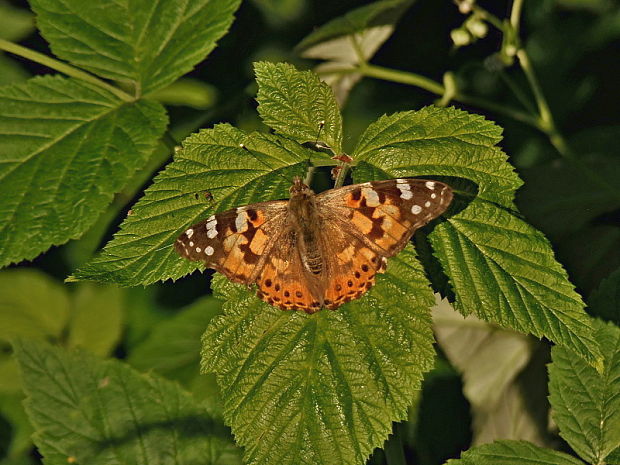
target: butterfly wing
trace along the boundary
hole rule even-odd
[[[387,259],[403,249],[415,231],[445,211],[452,199],[452,190],[446,184],[435,181],[411,179],[395,179],[353,185],[326,191],[317,196],[317,201],[329,238],[327,243],[328,273],[324,296],[325,307],[334,308],[350,300],[358,298],[374,285],[376,273],[384,272]]]
[[[203,262],[206,266],[222,273],[235,282],[246,284],[254,282],[262,267],[267,255],[275,242],[273,238],[279,235],[286,221],[287,201],[269,201],[241,207],[214,215],[190,227],[177,238],[174,249],[182,256],[190,260]]]
[[[323,192],[317,196],[317,201],[323,217],[330,223],[339,223],[339,227],[344,228],[352,235],[382,256],[391,257],[403,249],[415,231],[443,213],[449,205],[453,197],[451,188],[446,184],[436,181],[413,179],[391,179],[347,186]]]
[[[305,270],[297,245],[295,229],[291,226],[283,231],[276,241],[276,245],[272,248],[256,281],[258,287],[257,296],[270,304],[285,310],[302,310],[308,313],[313,313],[320,310],[323,304],[321,296],[320,281]]]

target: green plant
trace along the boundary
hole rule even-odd
[[[546,430],[546,405],[533,415],[527,402],[544,400],[545,380],[532,374],[545,363],[546,345],[526,335],[553,341],[549,374],[550,403],[560,436],[587,464],[620,463],[617,393],[620,388],[618,327],[590,317],[546,237],[523,219],[514,198],[523,183],[500,146],[502,128],[485,118],[447,105],[454,101],[478,106],[535,128],[555,148],[570,169],[579,171],[607,201],[585,197],[576,218],[584,228],[592,219],[589,204],[604,212],[619,206],[613,172],[601,174],[589,160],[576,154],[559,130],[520,34],[522,1],[514,1],[509,19],[503,20],[470,0],[456,2],[467,18],[451,36],[458,47],[482,39],[494,28],[502,35],[501,49],[486,62],[505,78],[525,110],[464,92],[462,76],[446,72],[442,85],[421,75],[369,64],[412,2],[387,0],[360,7],[314,31],[297,46],[302,55],[323,60],[314,73],[283,63],[255,62],[258,113],[268,132],[222,124],[190,134],[177,148],[162,102],[197,104],[183,97],[184,84],[174,83],[210,52],[229,26],[239,2],[169,1],[152,11],[148,2],[124,10],[121,3],[111,4],[31,0],[40,29],[54,53],[70,65],[0,38],[0,49],[42,63],[70,77],[39,77],[0,89],[0,194],[3,199],[0,253],[4,265],[34,257],[51,246],[84,236],[68,246],[69,283],[88,280],[107,283],[103,288],[86,283],[59,285],[40,274],[17,269],[0,273],[0,341],[11,341],[22,380],[18,381],[12,356],[1,357],[0,412],[13,429],[5,460],[20,460],[29,447],[29,429],[45,463],[283,463],[362,464],[372,454],[371,463],[406,464],[404,443],[423,449],[415,429],[423,383],[448,371],[445,358],[462,374],[474,417],[475,444],[506,439],[474,447],[452,462],[582,464],[575,456],[554,450]],[[335,184],[412,176],[435,178],[453,186],[456,198],[442,219],[416,233],[415,242],[394,258],[372,292],[336,310],[308,314],[283,312],[262,302],[246,289],[215,275],[212,282],[215,298],[198,299],[174,316],[148,292],[160,281],[177,280],[201,267],[176,255],[171,244],[186,227],[210,214],[249,203],[285,197],[295,174],[325,185],[329,168],[339,167]],[[433,106],[381,115],[356,134],[344,128],[340,109],[355,83],[364,76],[417,86],[440,96]],[[617,323],[618,272],[610,276],[590,298],[590,312]],[[112,221],[174,150],[174,157],[143,192],[103,250],[91,257]],[[531,425],[499,436],[488,432],[500,421]],[[435,291],[449,299],[463,318],[449,309],[431,311]],[[525,79],[519,84],[506,74],[510,65],[519,64]],[[122,336],[122,361],[96,359],[110,355]],[[523,391],[531,379],[542,390],[530,398]],[[522,411],[523,420],[497,414],[504,408]],[[442,352],[436,368],[433,327]],[[523,83],[533,92],[534,106],[520,89]],[[25,392],[27,420],[17,403]],[[120,14],[127,16],[127,27],[115,21]],[[40,340],[45,338],[65,348],[53,348]],[[420,463],[435,463],[420,453]]]

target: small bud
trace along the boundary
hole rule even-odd
[[[509,57],[513,57],[515,56],[517,52],[517,47],[511,43],[504,48],[504,53]]]
[[[473,36],[477,38],[481,38],[485,37],[488,31],[488,27],[486,23],[476,18],[472,17],[472,19],[467,21],[465,25],[467,29],[471,34]]]
[[[456,47],[459,47],[467,45],[471,42],[471,35],[464,29],[455,29],[450,32],[451,38]]]
[[[457,5],[460,13],[463,14],[468,14],[472,11],[474,3],[474,1],[472,0],[456,0]]]

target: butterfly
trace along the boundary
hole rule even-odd
[[[257,283],[257,296],[272,305],[288,310],[302,310],[311,314],[323,308],[334,309],[347,302],[360,297],[374,285],[376,274],[385,272],[387,260],[403,249],[415,231],[443,213],[452,201],[453,195],[450,186],[437,181],[414,179],[395,179],[369,182],[332,189],[316,194],[299,178],[295,178],[290,189],[290,199],[255,203],[213,215],[189,228],[179,236],[175,243],[175,249],[181,256],[194,261],[199,261],[221,273],[234,282],[250,285]]]

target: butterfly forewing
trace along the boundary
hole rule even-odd
[[[325,191],[317,196],[317,202],[323,214],[327,218],[329,223],[337,223],[339,228],[343,228],[362,241],[373,250],[385,257],[391,257],[403,249],[415,231],[443,213],[449,205],[453,196],[451,188],[442,182],[413,179],[394,179],[392,180],[376,181]]]
[[[226,211],[212,216],[190,227],[179,236],[175,244],[176,251],[182,256],[190,260],[203,262],[208,267],[223,273],[232,281],[247,284],[253,283],[264,261],[264,255],[275,245],[274,239],[282,230],[286,217],[288,201],[270,201]]]

